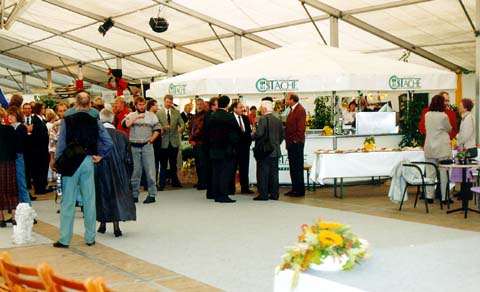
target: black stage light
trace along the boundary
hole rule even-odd
[[[168,29],[169,25],[166,19],[157,17],[158,18],[151,17],[149,22],[151,29],[155,32],[159,33],[164,32]]]
[[[99,26],[98,30],[104,37],[106,33],[106,32],[114,26],[114,22],[111,17],[107,19],[103,24]]]

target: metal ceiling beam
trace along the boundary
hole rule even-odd
[[[45,89],[48,87],[44,87],[28,82],[27,80],[27,85],[32,88],[40,88]],[[0,80],[3,79],[8,80],[14,82],[15,82],[13,79],[12,81],[12,77],[7,75],[0,75]],[[16,82],[22,83],[22,80],[16,80]],[[29,75],[26,76],[30,77],[34,77],[35,76]],[[56,85],[63,86],[65,85],[56,84]],[[16,79],[15,76],[14,78]],[[4,82],[3,84],[5,84]]]
[[[474,44],[476,40],[465,40],[463,41],[444,42],[438,43],[419,44],[416,46],[420,48],[433,47],[446,46],[453,45],[470,44],[468,43]],[[393,48],[387,48],[383,49],[373,50],[362,51],[362,53],[365,53],[369,54],[386,52],[399,50],[403,50],[403,48],[399,47],[395,47]]]
[[[165,39],[158,37],[154,36],[150,34],[134,28],[123,24],[117,21],[114,26],[117,28],[128,32],[145,38],[152,41],[159,43],[168,47],[174,48],[177,50],[214,64],[219,64],[223,62],[216,59],[195,51],[185,48]],[[45,2],[53,5],[67,10],[101,22],[105,22],[105,17],[77,7],[57,0],[42,0]]]
[[[261,37],[251,34],[246,36],[244,30],[219,20],[211,17],[174,2],[170,0],[151,0],[153,1],[182,13],[190,16],[205,22],[216,26],[231,32],[235,34],[239,35],[265,46],[272,48],[273,49],[281,46]]]
[[[91,60],[88,62],[84,62],[78,59],[68,56],[63,55],[55,51],[52,51],[48,49],[36,46],[30,45],[28,47],[49,55],[56,58],[60,57],[64,59],[69,61],[65,63],[67,67],[77,66],[79,62],[93,69],[105,72],[105,68],[92,64],[96,62],[102,61],[102,59],[95,60]],[[26,46],[26,42],[10,37],[1,35],[0,39],[6,39],[6,40]],[[46,68],[51,68],[57,70],[65,67],[63,65],[55,66],[54,67],[43,64],[38,66]],[[17,57],[12,57],[18,59],[19,56],[15,54],[10,51],[6,52],[4,51],[0,51],[3,54],[8,56],[12,55]],[[125,77],[132,80],[137,79],[124,74]],[[64,75],[69,75],[67,71],[63,69]],[[92,83],[101,84],[101,82],[97,81],[92,81]],[[36,62],[32,61],[25,61],[29,63],[36,64]],[[116,57],[106,58],[107,60],[112,59]]]
[[[337,17],[350,24],[392,43],[417,54],[431,61],[451,70],[456,72],[465,71],[465,69],[451,62],[432,53],[420,48],[415,45],[386,32],[363,21],[351,15],[344,15],[341,10],[335,8],[317,0],[298,0],[329,14]]]
[[[85,63],[81,61],[83,60],[76,59],[69,56],[66,56],[55,51],[52,51],[48,49],[37,46],[29,45],[28,47],[36,50],[43,53],[50,55],[55,58],[59,57],[69,61],[66,67],[75,66],[80,62]],[[8,36],[2,35],[0,39],[5,39],[9,41],[27,46],[25,42]],[[100,71],[105,71],[105,69],[101,67],[96,66],[92,64],[88,64],[87,66]],[[2,51],[1,53],[8,56],[12,55],[16,58],[21,57],[9,51],[9,52]],[[23,58],[29,60],[25,62],[34,64],[39,63],[34,61],[27,58]],[[40,63],[42,65],[36,65],[45,68],[51,68],[53,67]],[[57,69],[64,68],[64,66],[58,66],[52,68]],[[91,81],[94,83],[98,83],[98,81]],[[64,75],[69,75],[68,73]]]
[[[86,62],[82,61],[82,64],[86,65],[91,68],[97,70],[104,72],[106,69],[100,66],[95,65],[92,63],[100,62],[103,60],[99,57],[98,59],[94,59]],[[50,55],[53,57],[58,57],[58,53],[50,51],[42,48],[31,46],[22,45],[18,48],[24,47],[28,47],[36,49]],[[67,67],[77,66],[80,61],[75,59],[71,57],[63,57],[63,59],[70,60],[66,64]],[[48,70],[46,69],[51,69],[55,71],[59,72],[59,69],[62,69],[66,67],[62,64],[63,65],[51,66],[39,66],[45,68],[45,69],[37,71],[41,72]],[[12,42],[19,44],[26,43],[16,39],[4,37],[5,36],[0,36],[0,39],[4,38]],[[126,78],[134,80],[139,79],[149,79],[147,78],[135,78],[124,74]],[[149,50],[142,51],[137,51],[129,55],[139,54],[140,53],[149,52]],[[10,49],[5,51],[0,51],[3,55],[8,55],[7,52],[10,52]],[[115,55],[110,57],[106,57],[105,60],[116,59]],[[62,74],[70,76],[66,70],[62,70],[62,72],[67,72]],[[94,81],[95,84],[100,84],[103,82]],[[18,56],[13,54],[11,55]],[[162,75],[165,76],[165,74]]]
[[[131,56],[126,56],[121,52],[93,43],[81,38],[68,33],[64,33],[60,31],[37,23],[26,19],[18,19],[18,21],[41,30],[54,34],[79,43],[92,48],[100,50],[115,56],[116,57],[124,58],[135,63],[145,66],[155,70],[165,72],[165,70],[161,67]]]
[[[384,10],[394,8],[422,3],[433,1],[431,0],[402,0],[398,1],[395,1],[383,4],[367,6],[365,7],[343,11],[343,15],[352,15],[356,14],[372,12],[380,10]],[[272,25],[246,30],[245,33],[247,35],[253,33],[261,32],[271,30],[292,26],[294,26],[308,23],[311,21],[308,17],[303,19],[295,20]],[[330,15],[322,15],[313,17],[313,21],[320,21],[329,19]]]
[[[8,17],[3,26],[6,30],[10,29],[10,28],[17,19],[19,17],[23,14],[34,1],[32,0],[19,0],[13,8],[11,12],[8,16]],[[3,3],[6,0],[2,0]]]
[[[11,70],[17,72],[21,77],[22,72],[18,70],[19,69],[2,63],[0,63],[0,67],[3,68]],[[34,72],[28,71],[30,72],[26,72],[29,76],[40,80],[46,81],[48,80],[39,75],[38,74],[34,75],[30,73],[36,73]],[[63,86],[69,85],[67,84],[63,84],[59,82],[52,82],[55,84]],[[13,74],[14,77],[19,75],[17,75],[17,74]]]
[[[3,81],[6,80],[10,80],[6,78],[0,78],[0,86],[3,86],[3,90],[5,87],[10,89],[13,92],[22,92],[22,89],[19,89],[18,86],[15,86],[15,88],[12,87],[12,84],[10,84]],[[6,92],[4,91],[4,93],[8,93]]]
[[[346,15],[351,15],[365,13],[377,11],[382,10],[395,8],[404,6],[413,5],[426,2],[430,2],[433,0],[401,0],[399,1],[394,1],[382,4],[373,5],[365,7],[348,10],[344,11],[343,14]]]
[[[31,63],[37,66],[45,68],[51,68],[51,67],[47,65],[31,59],[16,55],[10,52],[8,52],[4,54],[9,57],[17,59],[22,61]],[[95,84],[104,87],[106,87],[105,82],[100,82],[84,76],[83,80],[84,80],[92,84]],[[55,72],[65,75],[69,76],[67,70],[56,67]]]

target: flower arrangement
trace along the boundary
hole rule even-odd
[[[323,127],[323,134],[326,136],[332,136],[333,134],[333,129],[329,126],[327,125]]]
[[[306,119],[306,129],[312,129],[313,125],[313,118],[311,116],[307,116]]]
[[[350,231],[350,226],[339,223],[317,220],[314,225],[302,225],[302,234],[298,237],[298,241],[295,246],[291,247],[283,257],[279,268],[280,270],[291,269],[295,272],[292,282],[292,291],[297,285],[300,271],[305,271],[312,265],[320,265],[332,259],[340,262],[342,258],[345,260],[342,266],[342,270],[350,270],[354,268],[354,264],[359,262],[359,260],[365,256],[367,252],[367,241],[360,239]]]
[[[370,150],[374,150],[376,149],[375,140],[374,136],[368,136],[370,137],[366,137],[364,141],[364,146],[365,150],[370,151]]]
[[[465,159],[470,157],[470,153],[469,153],[467,148],[463,147],[457,147],[457,152],[455,157],[458,159]]]

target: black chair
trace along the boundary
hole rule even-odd
[[[413,177],[404,177],[406,182],[406,186],[403,193],[399,209],[401,211],[403,204],[403,202],[409,186],[417,186],[417,190],[415,198],[414,207],[415,208],[418,201],[419,195],[422,194],[425,203],[426,213],[429,213],[428,204],[426,194],[426,186],[436,186],[435,192],[436,196],[441,198],[440,189],[440,173],[438,167],[434,163],[428,162],[413,162],[401,164],[405,168],[412,168],[414,173],[419,173]],[[426,166],[429,165],[434,167],[436,172],[436,179],[433,179],[426,177]],[[419,165],[426,165],[423,172]],[[443,211],[443,204],[440,198],[440,206]]]

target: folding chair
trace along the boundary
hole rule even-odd
[[[79,291],[86,292],[97,292],[96,284],[94,282],[91,278],[88,279],[84,282],[66,278],[58,275],[54,273],[52,267],[45,263],[39,265],[38,271],[44,283],[47,288],[46,291],[51,292]]]
[[[103,277],[99,277],[95,279],[95,282],[97,290],[95,291],[100,292],[113,292],[113,290],[109,289],[106,285],[105,281]]]
[[[422,194],[425,202],[426,213],[429,213],[428,204],[426,194],[426,186],[436,186],[436,194],[440,189],[440,175],[438,167],[434,164],[430,162],[414,162],[410,163],[405,163],[401,165],[404,167],[403,174],[406,184],[402,197],[399,209],[401,211],[406,193],[408,192],[408,186],[417,186],[417,190],[414,205],[415,209],[420,193]],[[419,164],[426,165],[424,166],[430,165],[434,167],[436,172],[437,179],[433,179],[426,177],[426,170],[422,172],[422,170],[419,166]],[[409,168],[413,168],[413,176],[406,176],[405,171]],[[443,205],[440,199],[441,210],[443,209]]]
[[[10,290],[16,292],[42,291],[46,291],[46,287],[41,279],[36,267],[25,266],[12,263],[11,259],[8,253],[5,251],[0,254],[0,269],[7,285]]]

